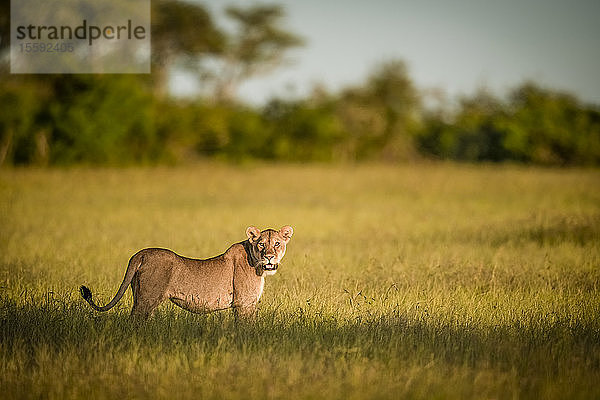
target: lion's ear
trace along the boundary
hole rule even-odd
[[[260,237],[260,232],[256,227],[252,226],[251,226],[246,229],[246,234],[250,242],[254,242],[258,240]]]
[[[286,243],[290,240],[293,234],[293,229],[291,226],[287,225],[288,226],[283,226],[279,231],[279,232]]]

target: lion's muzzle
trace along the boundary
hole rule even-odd
[[[266,271],[273,271],[277,270],[278,266],[278,264],[273,264],[269,262],[263,265],[263,269]]]

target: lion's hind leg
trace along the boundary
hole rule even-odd
[[[162,285],[153,285],[149,287],[141,282],[139,274],[136,274],[133,279],[131,285],[133,296],[133,305],[130,316],[133,320],[147,320],[153,313],[156,308],[167,298],[166,293],[166,284],[164,288],[158,286],[164,286]]]
[[[130,316],[131,320],[146,320],[152,315],[154,311],[163,300],[157,301],[153,303],[141,305],[136,307],[135,304],[132,308]]]

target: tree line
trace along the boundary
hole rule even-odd
[[[549,165],[600,165],[600,107],[583,103],[573,95],[527,82],[512,89],[507,96],[497,96],[484,90],[434,107],[425,105],[425,95],[415,86],[403,61],[392,60],[376,66],[364,81],[332,93],[317,86],[311,94],[301,99],[275,98],[259,108],[236,100],[237,87],[245,80],[281,66],[289,49],[303,45],[302,39],[282,27],[284,12],[279,6],[264,5],[241,8],[229,7],[226,13],[237,28],[231,32],[218,26],[203,5],[171,0],[152,2],[152,75],[10,75],[5,64],[0,72],[0,165],[65,165],[76,164],[113,165],[175,163],[204,158],[215,158],[236,162],[251,159],[297,162],[347,162],[370,161],[403,162],[422,158],[474,162],[516,162]],[[195,73],[204,91],[196,99],[180,99],[169,96],[167,85],[169,73],[174,68],[182,68]],[[0,52],[7,52],[8,20],[0,18]],[[8,1],[0,0],[0,8],[6,8]]]

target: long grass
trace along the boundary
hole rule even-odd
[[[600,170],[561,170],[512,167],[440,165],[396,166],[299,166],[203,164],[187,168],[0,170],[0,398],[95,399],[134,398],[138,399],[337,398],[516,399],[600,398],[600,214]],[[236,324],[229,311],[197,316],[165,303],[147,324],[137,325],[128,320],[131,294],[108,313],[95,313],[77,294],[78,285],[87,284],[101,303],[110,300],[121,280],[129,257],[142,247],[165,246],[187,256],[206,257],[221,253],[232,243],[243,239],[246,226],[277,227],[289,224],[296,230],[278,275],[268,277],[257,320]]]

